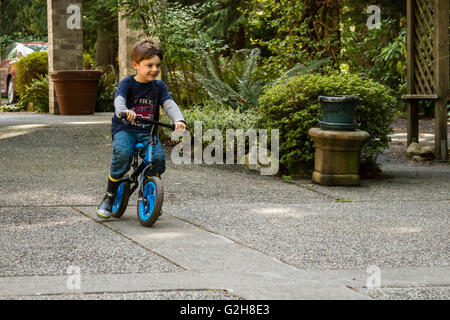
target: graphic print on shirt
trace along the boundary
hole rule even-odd
[[[155,107],[152,99],[148,98],[144,98],[134,99],[133,102],[133,109],[135,113],[147,118],[154,119],[155,113]]]

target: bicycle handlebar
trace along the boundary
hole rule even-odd
[[[136,122],[140,122],[145,124],[149,124],[159,126],[165,127],[170,129],[175,130],[175,125],[166,124],[161,122],[157,121],[147,118],[145,118],[138,114],[137,116],[136,114]],[[132,125],[139,126],[137,127],[142,127],[137,123],[135,124],[127,120],[127,115],[124,111],[119,114],[119,118],[127,122]],[[186,125],[186,130],[188,130],[187,126]]]

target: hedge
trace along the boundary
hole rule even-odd
[[[27,87],[31,85],[34,79],[38,79],[42,76],[46,76],[48,73],[48,52],[34,52],[20,59],[17,63],[17,69],[18,67],[17,76],[17,91],[19,95],[24,93]]]
[[[354,74],[346,74],[334,73],[330,75],[312,74],[300,75],[288,80],[284,83],[275,85],[266,90],[265,94],[260,97],[258,112],[260,116],[259,127],[280,129],[280,171],[290,171],[291,167],[300,164],[313,164],[314,154],[314,144],[308,133],[310,128],[319,126],[319,120],[321,120],[321,109],[318,99],[319,95],[354,95],[361,99],[355,114],[359,129],[366,131],[370,134],[370,140],[363,146],[361,156],[361,163],[367,162],[376,163],[376,158],[389,144],[390,139],[389,134],[393,131],[390,127],[396,113],[396,99],[389,94],[389,89],[380,84],[368,79],[363,79]]]

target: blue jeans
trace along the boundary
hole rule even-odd
[[[125,173],[129,171],[131,166],[134,150],[134,146],[138,143],[142,143],[146,146],[148,146],[149,137],[149,133],[133,133],[125,131],[119,131],[114,134],[112,143],[113,147],[113,155],[110,167],[110,176],[114,179],[121,179]],[[165,171],[165,157],[160,140],[155,135],[154,138],[156,143],[153,148],[153,167],[159,175]],[[148,152],[148,147],[142,149],[141,155],[144,159]]]

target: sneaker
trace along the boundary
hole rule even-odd
[[[115,196],[117,189],[121,182],[121,179],[112,179],[110,175],[107,183],[106,194],[98,207],[97,212],[97,216],[103,219],[107,219],[111,218],[112,214],[112,208],[114,201]]]
[[[103,219],[107,219],[111,218],[112,214],[112,207],[114,200],[114,194],[108,193],[107,193],[98,207],[97,212],[97,216]]]

